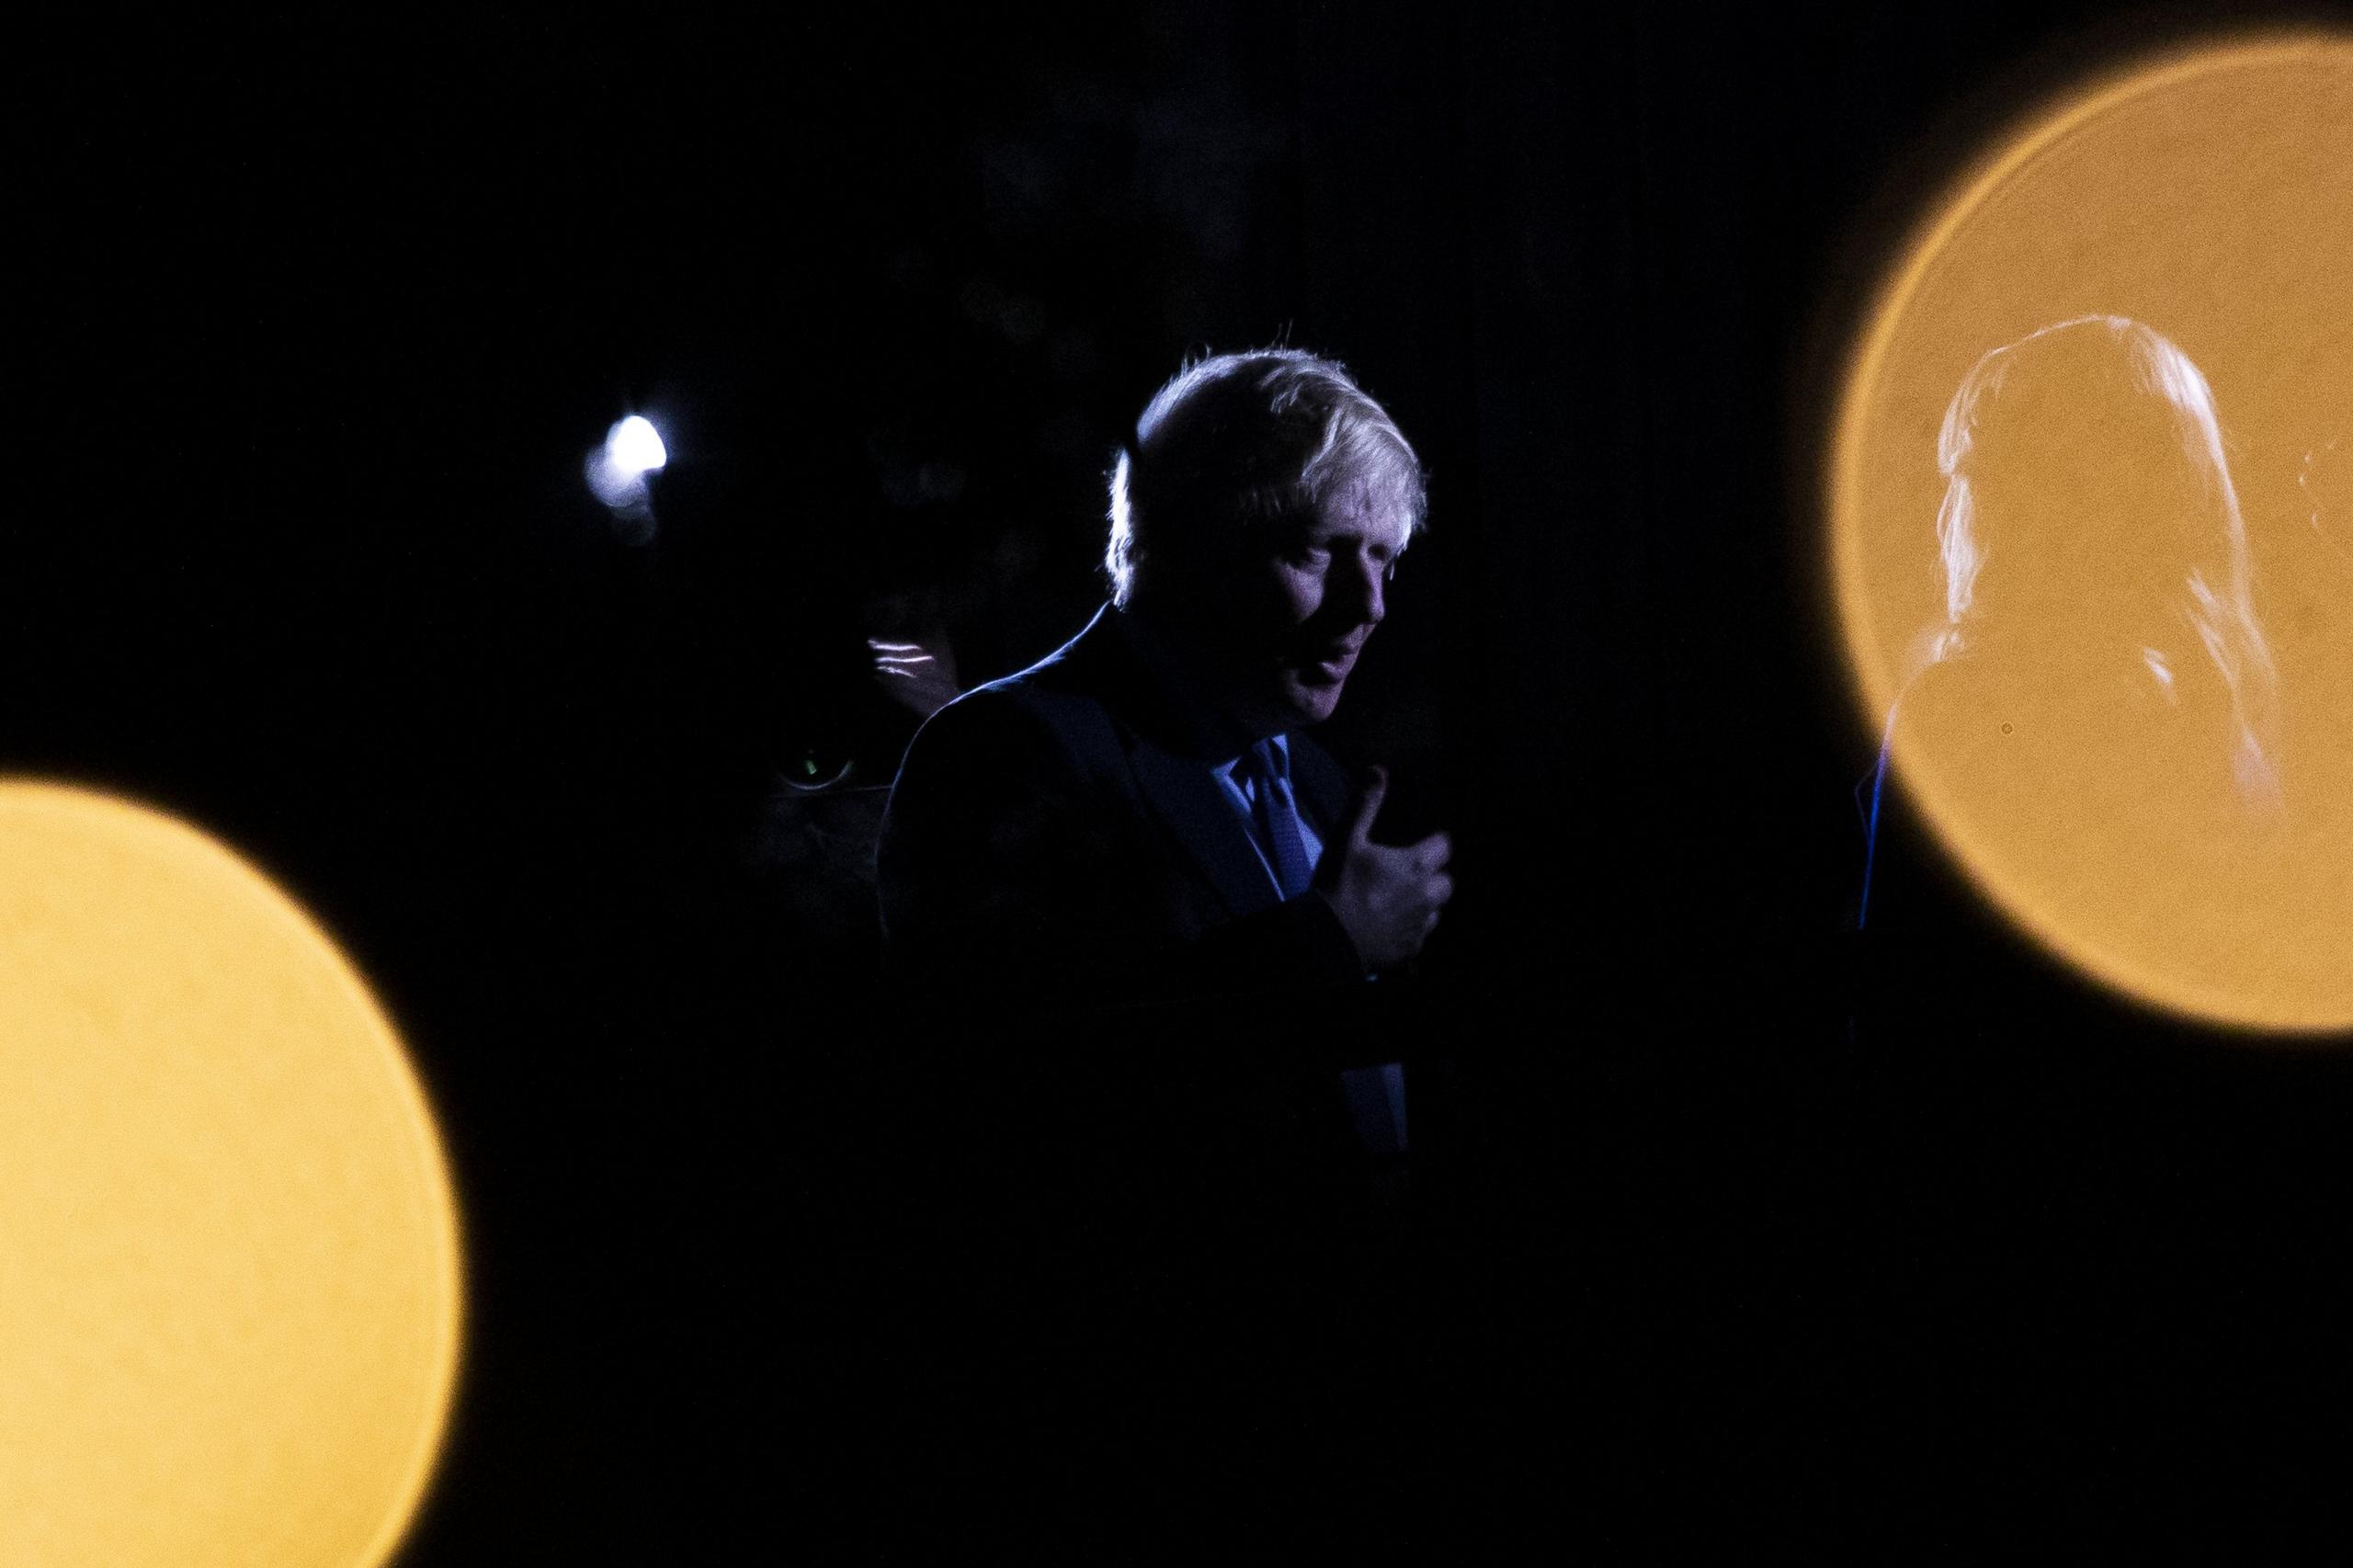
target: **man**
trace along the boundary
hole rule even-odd
[[[1152,399],[1112,473],[1108,563],[1113,599],[1078,637],[1032,668],[972,691],[937,712],[911,744],[886,814],[879,858],[886,938],[894,974],[969,1017],[1164,1004],[1143,1028],[1185,1040],[1187,1063],[1153,1097],[1176,1104],[1183,1084],[1244,1093],[1235,1075],[1324,1066],[1318,1082],[1344,1098],[1362,1147],[1379,1155],[1401,1153],[1409,1134],[1401,1068],[1363,1062],[1361,1040],[1331,1038],[1346,993],[1419,951],[1451,892],[1446,835],[1395,847],[1370,838],[1386,785],[1377,769],[1352,802],[1336,766],[1299,731],[1329,717],[1365,644],[1381,620],[1394,563],[1424,520],[1424,483],[1414,452],[1391,418],[1336,364],[1298,350],[1276,349],[1209,358],[1181,372]]]
[[[1075,639],[1036,666],[970,691],[935,712],[911,743],[884,818],[878,859],[888,965],[925,1026],[903,1110],[925,1124],[899,1165],[925,1237],[902,1250],[932,1274],[910,1292],[936,1313],[921,1337],[948,1369],[926,1400],[1023,1411],[1055,1430],[1176,1434],[1281,1397],[1336,1429],[1377,1428],[1343,1413],[1392,1397],[1404,1335],[1382,1316],[1402,1296],[1387,1262],[1399,1244],[1385,1201],[1410,1131],[1386,988],[1367,980],[1417,953],[1451,894],[1445,835],[1394,847],[1371,837],[1386,784],[1376,772],[1357,794],[1303,729],[1329,716],[1385,605],[1392,565],[1424,519],[1418,460],[1392,422],[1336,364],[1292,349],[1211,358],[1181,372],[1152,399],[1111,477],[1110,601]],[[1301,1433],[1296,1420],[1267,1418],[1263,1431]]]
[[[1392,420],[1335,363],[1287,348],[1211,358],[1186,369],[1152,399],[1113,474],[1108,563],[1113,599],[1079,636],[1034,667],[970,692],[935,714],[911,744],[886,814],[879,856],[885,931],[896,973],[936,994],[1049,1009],[1347,987],[1418,952],[1451,892],[1444,834],[1399,848],[1369,837],[1386,784],[1377,771],[1352,804],[1335,764],[1297,730],[1328,718],[1364,645],[1385,614],[1385,587],[1425,509],[1419,464]]]

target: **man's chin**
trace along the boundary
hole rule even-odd
[[[1283,697],[1294,724],[1315,724],[1327,720],[1336,709],[1343,688],[1341,681],[1324,683],[1293,679],[1286,682]]]
[[[1271,685],[1263,686],[1248,699],[1235,702],[1228,711],[1247,729],[1260,736],[1279,733],[1291,729],[1321,723],[1331,716],[1340,698],[1341,683],[1304,679],[1288,674]]]

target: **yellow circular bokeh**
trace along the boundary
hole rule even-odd
[[[2051,950],[2138,1000],[2212,1022],[2292,1036],[2353,1029],[2353,519],[2344,516],[2344,455],[2353,417],[2353,39],[2307,30],[2214,42],[2123,69],[2046,107],[1948,191],[1899,259],[1857,340],[1835,421],[1827,495],[1831,574],[1846,647],[1869,724],[1892,735],[1893,774],[1984,895]]]
[[[55,1568],[373,1568],[392,1555],[417,1506],[441,1442],[460,1356],[460,1235],[436,1126],[399,1042],[354,968],[287,896],[225,847],[170,817],[103,795],[35,782],[0,780],[0,1562]]]

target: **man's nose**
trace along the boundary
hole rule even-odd
[[[1385,614],[1384,586],[1386,573],[1384,564],[1358,554],[1352,558],[1349,571],[1345,574],[1348,588],[1345,608],[1353,623],[1370,628],[1378,625]]]

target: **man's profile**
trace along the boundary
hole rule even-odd
[[[1356,792],[1303,729],[1329,717],[1365,644],[1383,618],[1394,562],[1424,522],[1425,486],[1417,458],[1393,422],[1336,363],[1296,349],[1273,349],[1208,358],[1185,369],[1152,398],[1110,478],[1109,603],[1067,644],[1031,668],[970,691],[935,713],[911,743],[882,824],[878,867],[889,964],[899,983],[973,1020],[1112,1009],[1132,1021],[1187,1008],[1228,1049],[1274,1009],[1349,990],[1418,952],[1452,892],[1444,834],[1396,847],[1370,837],[1387,782],[1377,771]],[[1272,1053],[1319,1074],[1336,1112],[1342,1087],[1364,1146],[1387,1153],[1405,1144],[1402,1076],[1315,1028],[1289,1028]],[[1266,1069],[1264,1040],[1246,1049]]]

